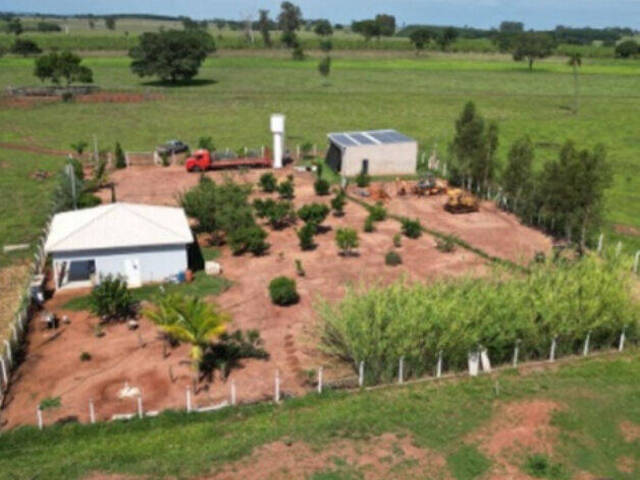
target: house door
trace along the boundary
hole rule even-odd
[[[362,161],[362,165],[361,172],[363,175],[368,175],[369,171],[369,160],[367,159],[363,159]]]
[[[128,287],[137,287],[141,286],[141,273],[138,259],[126,259],[124,262],[124,268],[125,274],[127,281]]]

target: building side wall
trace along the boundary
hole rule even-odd
[[[188,268],[187,253],[186,245],[169,245],[171,246],[143,247],[124,249],[114,249],[90,251],[56,252],[52,254],[53,261],[72,261],[95,260],[96,275],[99,277],[111,274],[115,276],[120,275],[125,276],[125,259],[138,260],[141,274],[142,283],[158,282],[184,271]]]
[[[363,159],[369,160],[369,175],[407,175],[416,173],[418,149],[417,142],[407,142],[407,143],[372,145],[368,145],[353,147],[347,147],[344,151],[342,159],[342,166],[341,171],[342,175],[349,177],[356,176],[361,172]]]

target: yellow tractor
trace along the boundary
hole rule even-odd
[[[455,188],[447,190],[448,199],[444,207],[446,211],[455,214],[477,212],[479,209],[479,200],[471,193],[459,188]]]

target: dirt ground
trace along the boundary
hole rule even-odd
[[[84,95],[76,95],[73,100],[75,103],[137,103],[162,99],[163,95],[159,94],[124,92],[112,92],[103,91]],[[63,101],[60,96],[6,96],[0,96],[0,105],[8,108],[21,109],[28,109],[43,104],[58,103]]]
[[[348,370],[327,368],[327,360],[318,353],[315,341],[312,301],[319,296],[332,300],[340,299],[348,283],[388,282],[401,276],[411,280],[429,280],[440,276],[469,274],[480,275],[488,270],[485,261],[469,251],[459,248],[449,254],[437,251],[435,239],[427,234],[416,240],[403,238],[399,251],[404,263],[397,267],[384,266],[384,254],[393,248],[392,238],[400,229],[399,223],[390,219],[377,224],[374,233],[362,233],[366,210],[353,202],[347,202],[344,217],[329,216],[325,223],[329,231],[316,236],[317,249],[301,252],[295,230],[269,231],[270,252],[263,256],[233,256],[226,247],[218,260],[223,266],[225,276],[233,282],[233,286],[214,300],[234,318],[230,329],[258,329],[271,356],[268,361],[247,360],[229,376],[235,383],[239,403],[272,398],[276,369],[280,372],[283,394],[300,394],[308,389],[309,371],[325,364],[326,379],[352,373]],[[46,397],[61,397],[62,408],[46,412],[48,422],[65,417],[78,417],[80,421],[88,420],[88,400],[94,400],[98,417],[107,420],[113,413],[135,412],[135,400],[118,400],[117,393],[126,383],[141,389],[145,411],[174,407],[185,408],[185,388],[191,383],[191,373],[186,363],[188,348],[182,345],[163,359],[163,348],[154,327],[143,320],[139,332],[131,332],[123,325],[108,326],[104,337],[96,338],[92,329],[97,320],[86,313],[63,312],[60,307],[67,300],[58,293],[46,307],[62,316],[66,314],[72,320],[55,339],[37,322],[32,322],[25,362],[18,369],[7,407],[0,415],[6,427],[35,422],[37,404]],[[443,230],[446,225],[473,243],[476,238],[491,246],[488,238],[492,225],[499,226],[494,253],[520,258],[518,247],[522,245],[525,257],[549,244],[541,234],[521,226],[512,218],[485,205],[476,217],[453,216],[445,226],[446,213],[436,208],[442,198],[393,201],[388,206],[396,214],[403,207],[431,219],[431,211]],[[196,184],[199,175],[186,173],[182,167],[134,167],[112,174],[118,201],[175,205],[177,193]],[[295,276],[301,301],[292,307],[274,307],[269,298],[267,288],[270,279],[280,275]],[[341,257],[335,244],[335,228],[350,226],[360,231],[359,256]],[[313,190],[313,178],[310,173],[298,171],[295,175],[296,207],[315,201],[329,202],[331,197],[317,197]],[[229,385],[215,378],[208,391],[201,392],[193,399],[196,404],[207,405],[228,399]],[[263,170],[230,173],[237,180],[256,182]],[[306,276],[296,277],[295,259],[301,260]],[[92,354],[92,360],[82,363],[79,356],[84,350]],[[228,173],[216,172],[207,174],[220,181]],[[287,169],[276,173],[282,179],[293,170]],[[514,243],[504,237],[510,232],[519,240]],[[532,246],[525,243],[527,233],[532,239]]]

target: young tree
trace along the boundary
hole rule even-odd
[[[258,28],[260,32],[263,39],[264,45],[269,48],[272,47],[272,42],[270,34],[271,26],[271,22],[269,18],[269,11],[262,9],[259,12]]]
[[[344,216],[344,208],[346,204],[346,193],[342,189],[337,192],[335,196],[331,201],[331,207],[334,211],[334,215],[339,216]]]
[[[496,123],[491,123],[485,129],[485,122],[481,115],[477,113],[474,102],[468,102],[465,106],[455,125],[455,136],[450,148],[452,156],[452,164],[451,173],[453,182],[461,184],[470,179],[474,185],[485,184],[493,179],[495,168],[495,154],[498,142],[498,129]]]
[[[287,179],[278,185],[277,190],[281,198],[290,200],[294,198],[294,185],[291,179]]]
[[[116,18],[112,16],[107,16],[109,17],[105,17],[105,25],[108,30],[115,30],[116,26]]]
[[[294,59],[301,59],[302,48],[295,32],[299,29],[303,22],[302,13],[299,7],[288,1],[284,1],[281,5],[281,11],[278,17],[278,23],[279,27],[282,32],[281,39],[282,43],[288,48],[293,49],[292,56],[293,54]]]
[[[124,152],[119,142],[116,142],[114,153],[115,155],[115,166],[119,169],[126,168],[126,160]]]
[[[508,156],[507,164],[502,177],[502,185],[504,192],[510,199],[515,208],[522,205],[521,200],[527,197],[531,192],[533,181],[532,165],[534,160],[534,147],[532,141],[527,135],[516,140],[511,146]]]
[[[88,24],[90,29],[93,30],[95,29],[95,21],[92,15],[89,15],[88,18]]]
[[[333,44],[331,40],[327,38],[326,38],[320,41],[320,48],[323,52],[328,53],[333,49]]]
[[[518,36],[513,45],[513,49],[512,54],[515,61],[527,60],[530,72],[532,71],[535,60],[545,58],[552,54],[556,46],[553,38],[549,34],[537,32],[527,32]]]
[[[259,226],[252,222],[251,224],[240,226],[228,232],[228,242],[231,250],[234,255],[239,255],[248,251],[256,256],[262,255],[268,250],[270,245],[265,241],[268,235],[266,231]]]
[[[393,15],[385,14],[377,14],[374,20],[379,26],[381,36],[387,36],[389,37],[395,35],[396,25],[396,20]]]
[[[574,81],[574,104],[573,113],[577,115],[579,108],[579,80],[578,71],[582,64],[582,57],[581,53],[577,52],[573,52],[569,54],[569,58],[567,64],[572,67],[573,71]]]
[[[329,36],[333,34],[333,28],[330,22],[327,19],[323,19],[316,22],[313,28],[314,31],[318,36],[325,37]]]
[[[362,20],[364,21],[352,22],[352,31],[360,34],[364,37],[367,42],[373,37],[377,37],[379,41],[382,34],[381,27],[379,23],[374,20]]]
[[[457,39],[458,35],[458,31],[453,27],[447,27],[437,36],[436,40],[440,47],[442,51],[446,51],[449,46]]]
[[[21,20],[17,17],[12,17],[7,23],[7,24],[6,28],[8,33],[18,36],[22,33],[23,33],[23,28]]]
[[[173,83],[180,81],[189,81],[197,74],[202,63],[208,54],[215,51],[215,43],[210,34],[198,29],[184,31],[174,30],[155,32],[146,32],[140,37],[139,44],[129,51],[129,55],[133,60],[131,64],[131,71],[141,77],[150,76],[157,76],[163,81],[169,81]]]
[[[270,193],[274,192],[277,187],[277,180],[275,176],[270,172],[262,174],[259,180],[259,184],[263,192]]]
[[[302,228],[296,231],[299,240],[299,244],[302,250],[312,250],[315,246],[314,240],[314,236],[317,231],[317,226],[312,223],[305,223]]]
[[[269,293],[273,303],[280,306],[286,306],[294,304],[299,301],[299,295],[297,292],[295,280],[284,276],[273,278],[269,285]]]
[[[430,42],[433,37],[433,32],[429,29],[425,27],[418,27],[411,32],[409,36],[410,41],[414,46],[416,50],[416,54],[419,54],[426,46]]]
[[[632,40],[625,40],[617,45],[615,49],[615,56],[619,58],[630,58],[640,54],[640,45],[636,41]]]
[[[41,48],[33,40],[27,39],[16,38],[10,49],[11,53],[22,56],[26,57],[30,55],[36,55],[42,53]]]
[[[77,142],[70,145],[72,149],[76,152],[78,156],[81,156],[84,152],[87,147],[88,147],[88,143],[85,141],[83,141],[82,140]]]
[[[160,298],[155,307],[145,311],[145,316],[158,326],[158,328],[177,341],[187,343],[191,345],[190,355],[193,369],[196,375],[193,382],[197,385],[200,379],[201,365],[205,350],[209,347],[212,341],[216,339],[226,331],[226,326],[231,320],[228,314],[220,312],[217,305],[207,302],[197,297],[191,297],[180,294],[169,294]]]
[[[327,56],[320,60],[318,64],[318,71],[320,75],[326,79],[329,77],[331,69],[331,56]]]
[[[59,84],[61,80],[65,81],[67,86],[74,82],[93,83],[92,70],[81,64],[82,60],[80,57],[69,51],[64,51],[60,53],[55,51],[39,57],[35,61],[35,69],[34,73],[41,81],[50,80],[55,84]]]
[[[359,244],[358,234],[356,230],[352,228],[341,228],[337,229],[336,234],[336,243],[344,256],[351,255],[353,249],[357,248]]]
[[[316,227],[320,225],[326,218],[330,210],[328,206],[324,204],[316,203],[312,203],[302,206],[298,211],[298,217],[306,223],[310,223],[315,225]]]
[[[99,283],[93,288],[89,300],[91,312],[105,320],[122,320],[133,314],[135,302],[131,293],[128,289],[125,279],[109,275],[101,278]]]

